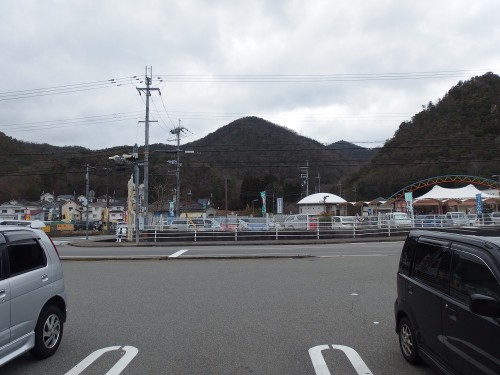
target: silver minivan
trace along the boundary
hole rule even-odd
[[[66,320],[66,296],[61,262],[55,246],[51,240],[41,229],[46,225],[40,221],[33,221],[28,227],[14,226],[0,226],[0,366],[14,358],[28,351],[36,358],[47,358],[56,352],[60,344],[63,333],[63,325]]]

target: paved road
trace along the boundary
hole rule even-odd
[[[193,259],[186,261],[132,260],[94,261],[63,261],[70,304],[69,317],[62,345],[54,357],[38,363],[25,355],[1,368],[2,375],[45,374],[104,374],[122,358],[123,371],[115,371],[108,374],[268,374],[359,375],[340,345],[354,349],[372,374],[436,375],[429,367],[414,368],[406,363],[399,352],[392,311],[396,291],[395,276],[398,259],[395,249],[379,248],[363,248],[360,244],[355,251],[348,245],[336,246],[333,254],[326,245],[313,249],[318,253],[328,253],[333,256],[324,258],[236,259]],[[109,350],[86,368],[73,369],[88,355],[104,348]],[[373,256],[373,250],[384,254]],[[327,368],[321,368],[322,360]]]
[[[98,258],[163,257],[179,258],[210,257],[275,257],[314,256],[318,257],[339,256],[357,256],[361,255],[378,256],[399,255],[402,247],[402,241],[388,242],[344,243],[298,245],[276,244],[257,244],[246,245],[227,243],[220,245],[179,245],[146,247],[142,246],[110,247],[101,247],[97,244],[91,247],[77,247],[62,244],[58,246],[59,253],[64,259],[79,258]]]

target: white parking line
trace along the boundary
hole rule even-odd
[[[97,350],[89,355],[68,372],[64,375],[79,375],[105,353],[122,349],[124,354],[106,374],[107,375],[118,375],[122,372],[138,353],[138,349],[134,347],[130,346],[115,346]]]
[[[169,258],[174,258],[178,257],[188,251],[188,249],[183,249],[185,250],[180,250],[169,256]]]
[[[347,357],[351,363],[358,375],[373,375],[373,374],[366,365],[365,363],[356,351],[350,347],[342,345],[331,345],[332,349],[342,351]],[[309,349],[309,353],[316,375],[331,375],[331,374],[322,353],[322,351],[330,349],[329,345],[319,345]]]

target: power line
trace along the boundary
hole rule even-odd
[[[156,79],[160,82],[166,81],[170,82],[201,83],[209,82],[232,83],[306,83],[339,82],[375,81],[396,80],[409,80],[455,78],[467,76],[481,75],[498,69],[478,69],[476,70],[455,70],[412,72],[363,73],[317,74],[281,74],[251,75],[247,74],[231,75],[222,75],[216,74],[202,75],[180,74],[158,75]],[[13,100],[43,96],[109,88],[135,84],[145,82],[137,76],[128,76],[130,77],[114,78],[104,80],[70,84],[40,88],[21,90],[0,92],[0,101]]]
[[[73,84],[55,86],[43,88],[30,89],[14,91],[0,92],[0,101],[23,99],[43,96],[63,94],[77,92],[109,88],[135,84],[136,76],[124,78],[111,79],[100,81],[89,82]]]
[[[259,75],[176,75],[172,74],[168,75],[158,75],[159,80],[171,82],[186,82],[201,83],[205,82],[250,83],[309,83],[332,82],[380,81],[387,80],[410,80],[427,79],[454,78],[458,77],[483,74],[492,71],[492,69],[482,69],[478,70],[456,70],[413,72],[371,73],[335,74],[303,74]]]

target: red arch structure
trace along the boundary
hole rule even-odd
[[[388,200],[399,200],[404,199],[405,193],[412,192],[425,187],[436,185],[442,183],[452,183],[450,182],[458,183],[456,182],[470,184],[479,185],[487,187],[494,189],[500,189],[500,181],[497,181],[481,177],[465,175],[444,175],[442,176],[433,177],[423,180],[419,181],[405,187],[392,195]]]

